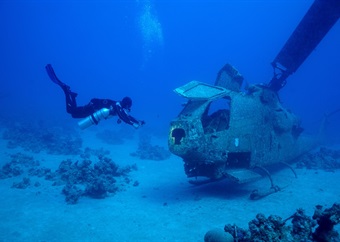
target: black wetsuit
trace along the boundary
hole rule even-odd
[[[72,115],[73,118],[84,118],[103,108],[110,109],[110,115],[114,116],[118,115],[119,119],[130,125],[139,124],[138,120],[131,116],[121,107],[120,102],[115,101],[108,99],[103,99],[93,98],[87,105],[81,106],[77,106],[76,99],[77,94],[72,92],[68,89],[63,88],[66,98],[66,109],[68,113]]]
[[[128,110],[124,109],[121,105],[121,102],[114,101],[109,99],[102,99],[94,98],[86,105],[82,106],[78,106],[76,101],[77,93],[71,91],[69,86],[59,80],[56,75],[51,65],[49,64],[45,66],[47,73],[52,81],[61,87],[65,94],[66,100],[66,107],[67,113],[71,114],[73,118],[84,118],[90,115],[103,108],[110,109],[110,115],[115,116],[117,115],[119,118],[121,120],[128,124],[133,125],[137,124],[139,126],[144,124],[146,122],[137,120],[128,114]]]

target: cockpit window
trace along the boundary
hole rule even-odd
[[[224,98],[223,98],[211,102],[202,116],[202,122],[203,128],[205,133],[212,133],[221,131],[226,130],[229,128],[230,113],[230,99]]]

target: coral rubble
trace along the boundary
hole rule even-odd
[[[117,192],[123,190],[126,185],[130,183],[134,186],[138,186],[138,181],[131,183],[132,179],[127,175],[133,170],[137,170],[137,166],[133,165],[124,167],[120,167],[113,161],[106,156],[107,152],[103,150],[95,150],[87,149],[81,155],[82,160],[73,161],[68,159],[61,162],[57,170],[53,171],[49,168],[41,167],[39,162],[34,160],[33,157],[18,153],[11,156],[12,160],[4,165],[0,171],[0,179],[23,176],[22,181],[13,183],[12,188],[17,188],[24,189],[32,185],[30,177],[43,177],[47,180],[52,181],[52,186],[64,186],[62,192],[66,197],[66,202],[72,204],[77,203],[81,196],[87,196],[93,198],[104,198]],[[94,160],[92,154],[97,154],[97,158]],[[37,182],[33,186],[40,186]]]
[[[32,156],[29,156],[21,153],[11,154],[11,161],[7,163],[6,162],[0,170],[0,179],[2,179],[19,176],[23,174],[26,169],[29,170],[33,169],[39,166],[40,165],[39,161],[35,160]]]
[[[82,140],[77,133],[63,130],[60,128],[41,127],[41,125],[24,123],[15,123],[8,126],[3,133],[3,139],[7,140],[7,147],[12,148],[21,147],[26,150],[38,153],[44,150],[48,153],[53,154],[63,154],[67,155],[72,154],[78,154],[81,152]]]
[[[297,168],[302,168],[306,167],[308,169],[322,169],[328,171],[333,171],[340,168],[340,150],[336,150],[323,147],[321,147],[318,151],[314,152],[310,152],[306,154],[299,160],[297,164]]]
[[[140,137],[137,151],[130,154],[131,156],[135,156],[140,158],[141,159],[154,160],[158,161],[163,160],[170,158],[171,154],[168,150],[163,147],[156,145],[151,145],[151,137],[147,135],[145,135]]]
[[[340,204],[333,204],[332,208],[326,209],[322,209],[324,208],[320,205],[316,206],[316,209],[314,214],[313,217],[317,222],[318,226],[313,234],[313,239],[316,241],[339,241],[340,239],[339,234],[334,230],[334,226],[340,223]]]
[[[131,166],[124,168],[119,168],[117,164],[112,161],[111,159],[104,156],[100,156],[98,161],[92,165],[92,161],[88,159],[84,159],[81,161],[72,162],[71,160],[66,160],[62,161],[59,167],[53,175],[48,179],[54,181],[53,185],[59,185],[64,184],[63,193],[66,197],[66,201],[69,203],[75,203],[80,196],[88,196],[94,198],[104,198],[111,194],[113,194],[120,189],[117,183],[117,177],[126,177],[131,170],[136,169],[136,166]],[[127,180],[121,179],[125,182]]]
[[[340,241],[340,235],[334,230],[334,226],[340,223],[340,204],[334,204],[330,209],[323,209],[321,205],[316,206],[315,212],[312,218],[305,215],[304,210],[300,208],[290,217],[284,220],[280,217],[276,215],[271,215],[267,217],[260,213],[255,216],[257,217],[248,223],[249,229],[242,229],[235,225],[229,224],[225,225],[224,231],[232,235],[235,241],[242,242],[248,242],[253,241],[257,242],[264,241],[270,241],[274,242],[285,241],[289,242],[298,241],[306,241],[304,242],[312,241],[325,242]],[[287,220],[291,220],[291,225],[287,225]]]

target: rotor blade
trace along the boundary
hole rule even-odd
[[[290,75],[296,71],[324,37],[340,17],[340,0],[315,0],[301,21],[285,44],[272,63],[274,70],[277,69],[282,72],[282,78],[275,78],[275,76],[271,82],[275,81],[280,83],[270,83],[277,85],[279,89],[283,87],[285,83],[285,79]]]

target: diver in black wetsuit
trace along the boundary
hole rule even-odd
[[[80,122],[79,121],[79,126],[83,129],[88,127],[93,124],[98,124],[101,119],[105,119],[111,116],[118,116],[119,118],[117,122],[118,124],[122,121],[137,128],[138,128],[146,123],[143,121],[139,121],[133,117],[128,114],[130,111],[132,105],[132,101],[130,97],[125,97],[120,101],[115,101],[108,99],[103,99],[93,98],[87,105],[83,106],[77,106],[76,99],[78,94],[71,91],[69,86],[59,80],[56,75],[50,63],[45,66],[47,73],[52,81],[61,87],[65,94],[66,100],[66,107],[67,113],[71,114],[73,118],[87,118]]]

